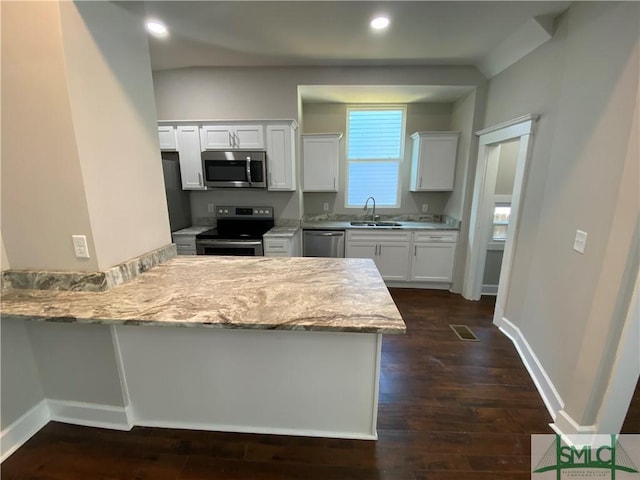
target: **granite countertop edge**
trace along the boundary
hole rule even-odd
[[[161,328],[171,327],[182,328],[199,328],[249,330],[307,331],[312,332],[334,332],[357,333],[390,334],[406,334],[406,327],[381,327],[321,325],[317,324],[265,324],[257,323],[184,321],[176,320],[172,321],[129,319],[108,319],[86,318],[56,317],[2,314],[2,320],[18,320],[36,322],[95,325],[156,327]]]

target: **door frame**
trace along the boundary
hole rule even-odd
[[[508,226],[494,315],[494,323],[499,324],[503,316],[509,287],[512,263],[514,255],[523,195],[528,175],[528,166],[532,150],[534,127],[540,115],[529,114],[476,132],[479,139],[479,148],[474,187],[468,239],[467,259],[462,294],[464,298],[471,300],[480,300],[486,257],[486,247],[491,232],[488,220],[492,212],[491,203],[492,193],[487,191],[487,178],[496,167],[496,160],[500,150],[500,144],[520,139],[512,196],[510,221]]]

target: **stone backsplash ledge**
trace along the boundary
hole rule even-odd
[[[2,293],[11,289],[24,289],[70,291],[103,292],[128,281],[148,270],[175,257],[178,253],[175,244],[170,244],[100,272],[66,272],[19,270],[11,270],[3,271],[1,275],[2,287]]]

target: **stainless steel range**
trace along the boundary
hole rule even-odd
[[[239,206],[217,206],[216,210],[217,218],[217,227],[196,235],[196,250],[198,255],[224,255],[247,256],[262,256],[264,253],[262,239],[263,234],[274,227],[273,207]]]

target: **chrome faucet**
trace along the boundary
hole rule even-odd
[[[366,212],[368,208],[368,204],[369,200],[372,200],[373,201],[373,205],[372,216],[371,221],[374,221],[375,223],[376,217],[376,212],[375,214],[376,205],[374,197],[368,197],[365,202],[364,209]]]

